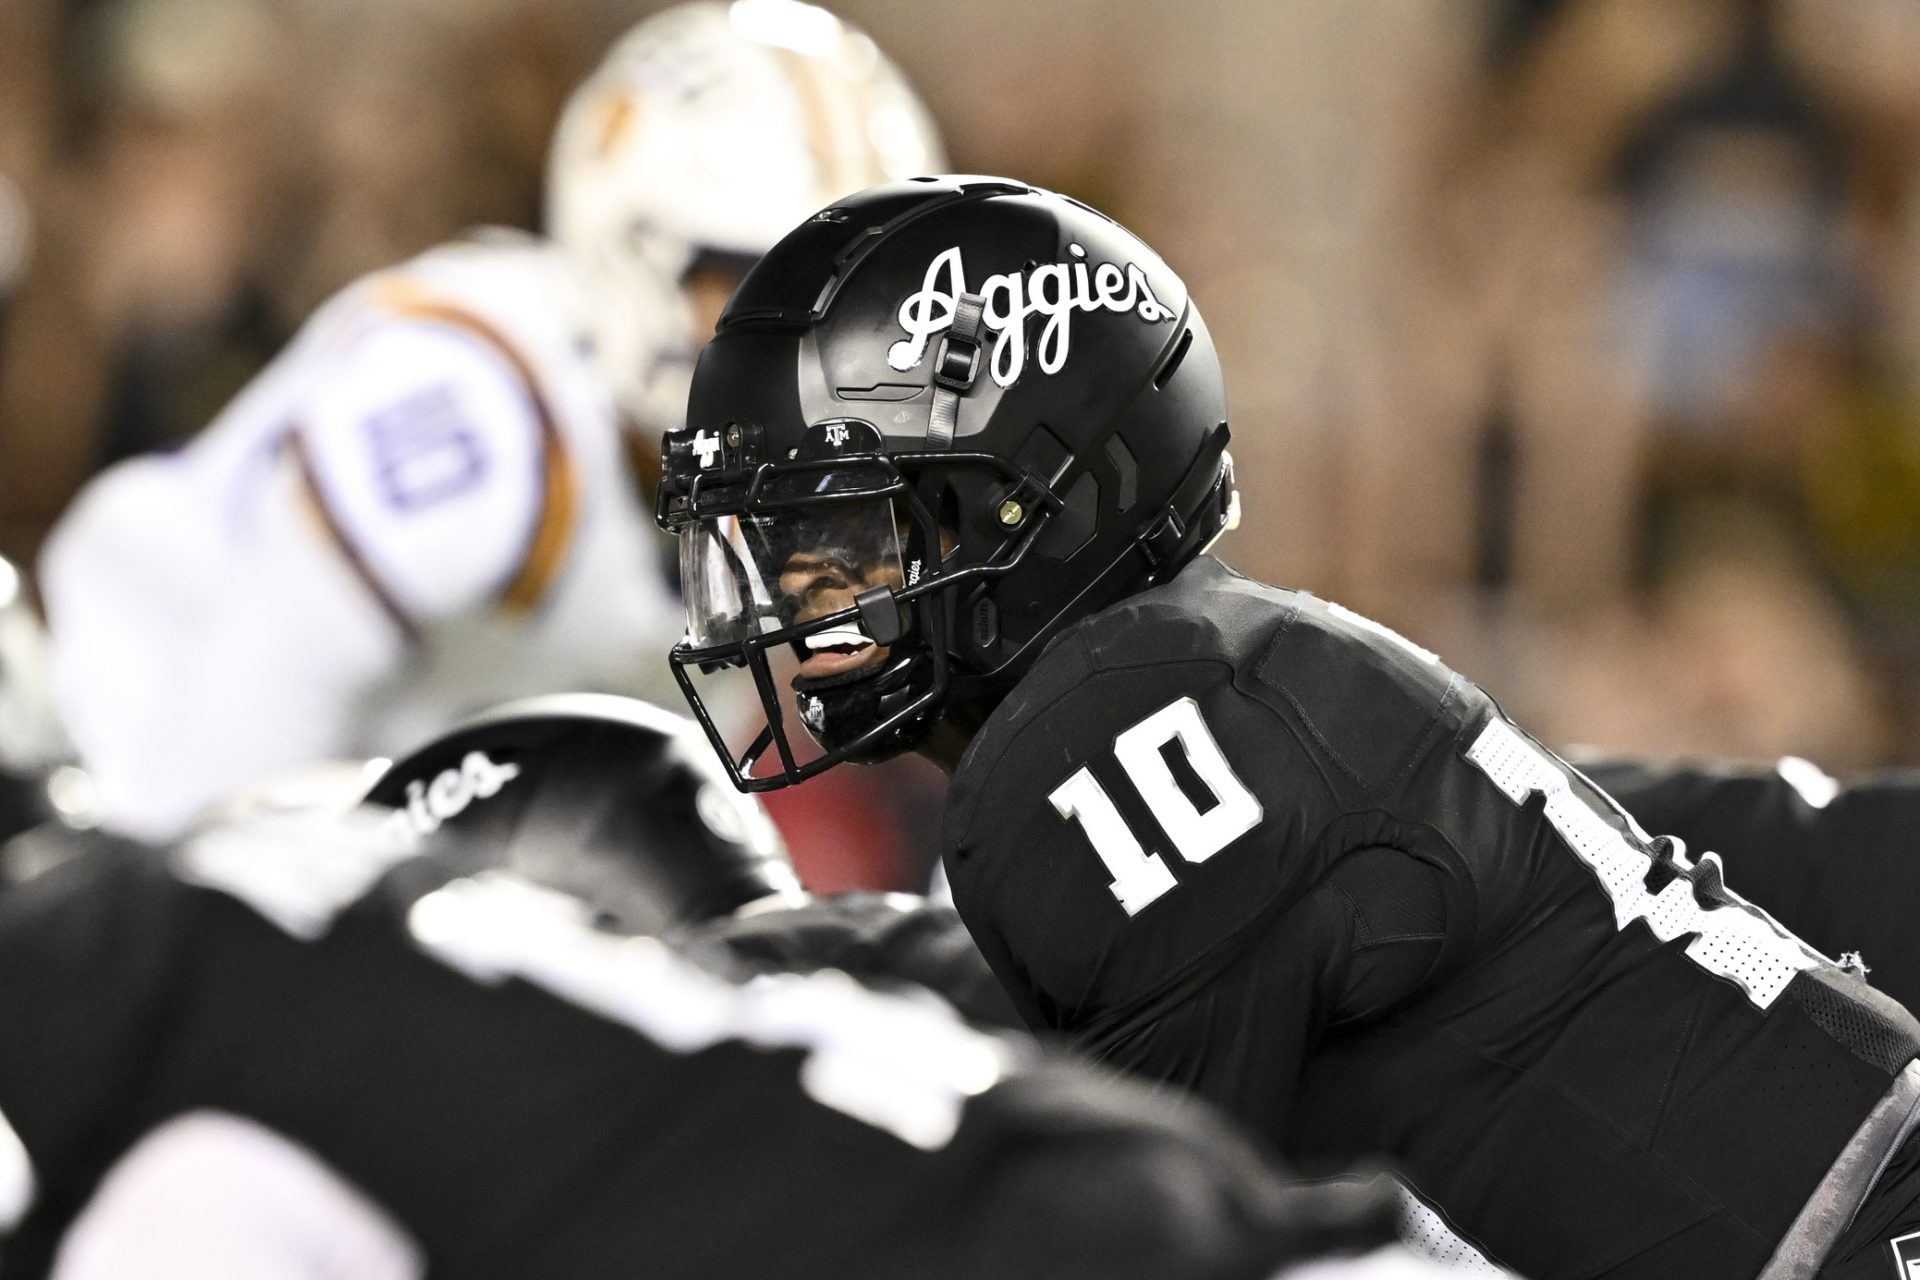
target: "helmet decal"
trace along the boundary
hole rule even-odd
[[[709,432],[703,430],[695,433],[691,443],[691,452],[697,457],[699,465],[702,469],[712,468],[721,451],[721,440],[718,432]]]
[[[426,782],[416,779],[406,785],[404,806],[395,808],[386,824],[388,835],[397,848],[411,849],[478,800],[490,798],[521,773],[518,764],[494,762],[484,751],[468,751],[458,766],[445,769]]]
[[[824,726],[826,710],[821,698],[811,694],[802,694],[799,699],[799,707],[802,721],[817,732]]]
[[[983,324],[997,333],[988,367],[994,383],[1005,389],[1018,379],[1026,363],[1026,319],[1037,314],[1047,318],[1036,347],[1039,371],[1051,375],[1063,368],[1069,354],[1073,312],[1133,312],[1144,322],[1156,324],[1172,319],[1176,313],[1155,297],[1142,269],[1134,263],[1089,265],[1082,245],[1067,245],[1073,261],[1039,265],[1029,273],[1009,272],[988,276],[977,291],[984,300]],[[931,336],[952,326],[960,297],[969,292],[961,249],[955,245],[936,256],[928,266],[921,288],[901,302],[897,321],[908,337],[889,346],[888,365],[901,372],[917,367],[925,357]]]
[[[598,918],[617,931],[660,935],[772,897],[795,901],[801,888],[770,818],[757,802],[728,786],[729,775],[688,720],[649,704],[609,695],[571,694],[522,699],[483,713],[397,762],[367,788],[363,803],[381,811],[382,840],[396,852],[426,852],[474,867],[507,869],[590,902]]]

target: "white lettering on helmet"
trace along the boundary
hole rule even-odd
[[[698,456],[698,464],[703,469],[710,468],[721,448],[719,435],[702,430],[696,433],[691,447]]]
[[[457,767],[446,769],[425,783],[417,779],[406,784],[406,804],[395,810],[385,823],[389,837],[397,847],[411,849],[478,800],[492,797],[522,772],[517,764],[496,764],[482,751],[469,752]]]
[[[1026,363],[1026,319],[1036,315],[1047,317],[1037,343],[1037,362],[1041,373],[1056,374],[1068,360],[1073,312],[1134,312],[1143,322],[1160,323],[1176,314],[1154,296],[1142,268],[1134,264],[1103,263],[1089,267],[1083,246],[1070,244],[1071,263],[1042,264],[1027,274],[1009,272],[986,277],[977,291],[984,300],[983,325],[996,333],[988,369],[995,384],[1007,388],[1018,378]],[[960,247],[945,250],[930,262],[921,289],[902,301],[898,319],[908,337],[889,346],[888,364],[903,372],[919,365],[925,357],[931,336],[953,325],[959,297],[969,291]]]

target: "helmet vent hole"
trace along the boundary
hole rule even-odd
[[[1184,360],[1192,345],[1193,339],[1193,330],[1189,327],[1181,335],[1168,359],[1153,379],[1153,385],[1156,390],[1164,389]]]
[[[1117,480],[1115,499],[1117,509],[1123,512],[1133,508],[1137,497],[1138,465],[1134,456],[1122,438],[1116,435],[1109,438],[1105,448],[1105,453],[1114,470]]]
[[[823,284],[821,290],[812,303],[811,310],[815,316],[823,315],[827,306],[839,284],[839,276],[837,272],[830,275]]]

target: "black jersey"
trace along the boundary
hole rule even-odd
[[[1489,1255],[1527,1276],[1755,1275],[1840,1152],[1920,1044],[1913,1019],[1723,889],[1713,863],[1690,864],[1645,838],[1597,791],[1513,725],[1481,690],[1399,636],[1332,603],[1251,582],[1204,556],[1171,582],[1088,619],[1060,637],[978,733],[957,772],[943,836],[955,902],[990,962],[1033,1024],[1067,1031],[1105,1060],[1200,1090],[1310,1165],[1385,1154],[1440,1213]]]
[[[103,846],[0,897],[0,1102],[36,1165],[40,1197],[5,1258],[8,1280],[42,1273],[54,1241],[120,1155],[171,1117],[213,1111],[262,1125],[308,1149],[406,1228],[436,1277],[631,1276],[1266,1276],[1289,1258],[1367,1246],[1391,1234],[1389,1198],[1287,1187],[1222,1125],[1197,1112],[1144,1103],[1129,1086],[1040,1054],[1030,1043],[972,1031],[936,1002],[876,996],[840,974],[764,978],[736,986],[650,940],[597,932],[584,905],[500,870],[480,873],[437,857],[405,860],[328,835],[300,847],[227,831],[189,841],[171,861],[132,847]]]
[[[1728,764],[1583,761],[1580,767],[1650,829],[1680,836],[1694,851],[1714,850],[1741,895],[1769,912],[1812,945],[1831,955],[1854,954],[1864,960],[1870,983],[1911,1008],[1920,1007],[1920,937],[1913,928],[1912,909],[1920,883],[1920,770],[1884,771],[1839,786],[1803,761],[1785,761],[1771,769]]]

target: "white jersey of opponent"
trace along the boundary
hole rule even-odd
[[[615,408],[577,327],[562,259],[541,241],[504,235],[444,247],[354,284],[321,308],[280,356],[182,452],[119,464],[88,485],[54,531],[40,561],[56,699],[80,758],[94,776],[105,823],[152,840],[175,834],[212,800],[318,759],[406,753],[476,709],[513,697],[575,688],[660,696],[672,686],[663,660],[682,623],[662,570],[662,541],[637,491]]]

